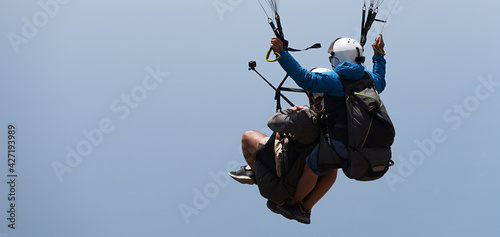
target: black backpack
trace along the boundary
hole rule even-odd
[[[320,143],[320,150],[318,158],[318,168],[320,171],[334,168],[341,168],[347,177],[361,181],[369,181],[378,179],[384,175],[393,163],[391,159],[391,146],[393,143],[395,135],[395,129],[382,101],[376,89],[375,84],[369,73],[365,72],[364,78],[357,80],[348,80],[341,77],[341,81],[343,85],[345,94],[345,100],[347,111],[347,127],[348,139],[347,146],[349,153],[347,160],[339,157],[326,140],[327,134],[322,135]]]

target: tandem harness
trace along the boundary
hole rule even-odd
[[[321,127],[321,135],[319,139],[319,154],[317,158],[318,170],[322,172],[331,169],[341,168],[347,177],[360,181],[367,181],[376,180],[383,176],[394,163],[391,159],[391,148],[395,135],[395,130],[384,104],[380,98],[371,75],[365,71],[364,78],[357,80],[350,80],[340,77],[344,90],[344,98],[328,98],[325,110],[319,111],[318,121]],[[267,82],[275,91],[276,111],[281,111],[281,97],[291,105],[295,105],[280,92],[284,91],[297,92],[305,92],[308,96],[312,108],[317,100],[312,98],[312,94],[302,89],[282,87],[288,76],[288,74],[281,82],[277,89],[255,70],[256,63],[251,60],[249,70],[253,70]],[[342,158],[335,150],[330,143],[331,139],[343,142],[348,151],[347,157]],[[326,103],[324,99],[320,103]]]

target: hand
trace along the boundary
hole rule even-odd
[[[385,53],[384,49],[385,43],[384,43],[382,34],[379,34],[379,37],[376,38],[374,44],[373,42],[372,46],[374,50],[374,53],[377,55],[385,55]]]
[[[278,53],[282,51],[283,49],[283,43],[280,39],[276,37],[272,37],[271,42],[271,47],[274,51]]]
[[[305,108],[302,106],[295,105],[295,106],[291,108],[293,114],[297,113]]]

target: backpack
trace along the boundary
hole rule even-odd
[[[378,179],[385,174],[393,163],[391,159],[391,146],[393,143],[395,135],[395,129],[384,105],[376,89],[375,84],[369,73],[365,72],[364,78],[357,80],[348,80],[341,77],[341,81],[344,88],[347,117],[347,126],[348,142],[345,144],[348,150],[348,155],[347,159],[341,159],[328,142],[328,136],[327,132],[323,132],[320,141],[318,160],[318,169],[321,171],[336,168],[341,168],[346,176],[352,179],[363,181],[369,181]],[[328,131],[326,128],[322,131]]]

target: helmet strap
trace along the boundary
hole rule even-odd
[[[360,55],[362,54],[361,53],[359,48],[357,46],[356,49],[358,53],[358,57],[355,58],[355,62],[360,63],[364,63],[365,61],[365,57]]]

